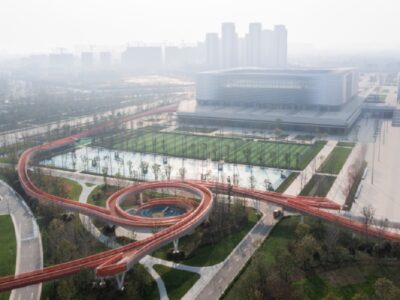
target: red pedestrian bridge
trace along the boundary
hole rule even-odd
[[[340,205],[328,199],[319,197],[295,197],[273,192],[261,191],[215,183],[191,180],[183,181],[162,181],[141,183],[126,187],[111,195],[107,202],[106,208],[79,202],[49,194],[39,189],[30,179],[28,171],[30,161],[43,151],[57,150],[62,147],[74,144],[78,140],[98,133],[111,125],[108,123],[81,133],[28,149],[21,156],[17,167],[20,182],[23,188],[28,195],[42,201],[52,203],[67,210],[83,214],[103,221],[107,223],[132,229],[140,227],[162,227],[162,230],[143,240],[133,242],[124,246],[97,254],[37,270],[16,275],[5,276],[0,278],[0,291],[9,290],[55,279],[77,273],[84,269],[94,269],[96,276],[102,278],[115,277],[121,288],[125,273],[142,258],[163,246],[193,232],[195,228],[207,219],[213,206],[213,190],[217,189],[222,192],[230,192],[270,203],[353,230],[357,232],[392,240],[399,239],[399,235],[389,231],[380,230],[374,227],[367,227],[362,223],[350,220],[336,213],[327,210],[340,210]],[[128,197],[139,195],[146,191],[155,189],[175,189],[182,190],[191,195],[191,199],[178,197],[174,198],[154,199],[155,203],[179,203],[186,208],[186,212],[182,215],[165,218],[147,218],[127,213],[120,207]],[[167,106],[125,117],[120,121],[123,122],[151,115],[175,111],[177,106]]]

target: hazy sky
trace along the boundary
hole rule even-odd
[[[400,48],[400,0],[247,0],[243,1],[229,0],[141,0],[0,0],[0,51],[9,53],[48,52],[60,46],[74,50],[76,45],[123,45],[137,41],[150,42],[193,42],[204,39],[205,32],[219,32],[221,21],[236,21],[238,31],[241,36],[247,29],[248,23],[256,21],[261,22],[268,28],[275,24],[285,24],[289,32],[289,43],[308,43],[319,49],[332,49],[333,47],[343,49],[358,49],[366,47],[376,49],[391,48]]]

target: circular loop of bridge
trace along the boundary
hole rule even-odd
[[[141,183],[127,187],[111,195],[107,200],[107,208],[111,214],[117,217],[131,221],[133,226],[140,227],[163,227],[172,225],[193,213],[196,207],[199,206],[204,199],[204,193],[199,189],[198,184],[189,182],[169,181],[162,181],[160,182],[151,182]],[[184,214],[167,217],[155,217],[151,218],[143,216],[130,214],[124,209],[121,206],[130,196],[139,195],[149,190],[158,189],[162,189],[168,188],[172,188],[186,191],[198,198],[200,204],[195,204],[193,200],[182,197],[167,198],[155,199],[139,206],[141,208],[150,207],[159,204],[172,204],[184,208],[186,212]]]

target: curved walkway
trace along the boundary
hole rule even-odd
[[[31,211],[24,201],[21,196],[16,193],[13,189],[4,182],[0,180],[0,214],[9,214],[10,212],[13,221],[17,243],[17,248],[16,275],[26,272],[32,271],[43,267],[43,257],[41,235],[35,219]],[[36,300],[40,299],[42,283],[34,285],[16,289],[11,292],[10,300]]]

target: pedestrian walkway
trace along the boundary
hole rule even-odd
[[[259,207],[263,213],[263,217],[259,221],[223,262],[218,266],[220,266],[217,272],[208,276],[208,281],[205,286],[203,282],[197,282],[187,294],[182,299],[202,299],[206,300],[215,299],[219,299],[227,289],[231,283],[245,266],[248,261],[268,235],[276,222],[272,215],[273,207],[270,205],[264,203],[260,203]],[[202,284],[204,288],[200,287]]]
[[[21,196],[16,193],[13,189],[4,182],[0,180],[0,215],[10,214],[13,222],[16,236],[17,246],[16,275],[22,273],[32,271],[43,267],[43,254],[41,236],[36,220],[31,211],[24,201]],[[18,289],[14,289],[11,293],[10,300],[14,300],[31,299],[31,300],[40,299],[42,283]]]
[[[400,222],[400,201],[398,196],[400,192],[399,176],[400,164],[399,152],[400,146],[400,127],[392,127],[389,121],[385,121],[382,126],[381,138],[377,138],[374,152],[374,147],[373,143],[368,144],[368,151],[366,156],[366,160],[368,164],[368,170],[366,178],[362,181],[363,187],[359,197],[353,205],[351,211],[355,214],[360,215],[363,207],[370,205],[375,208],[375,218],[380,219],[387,219],[394,222]]]

